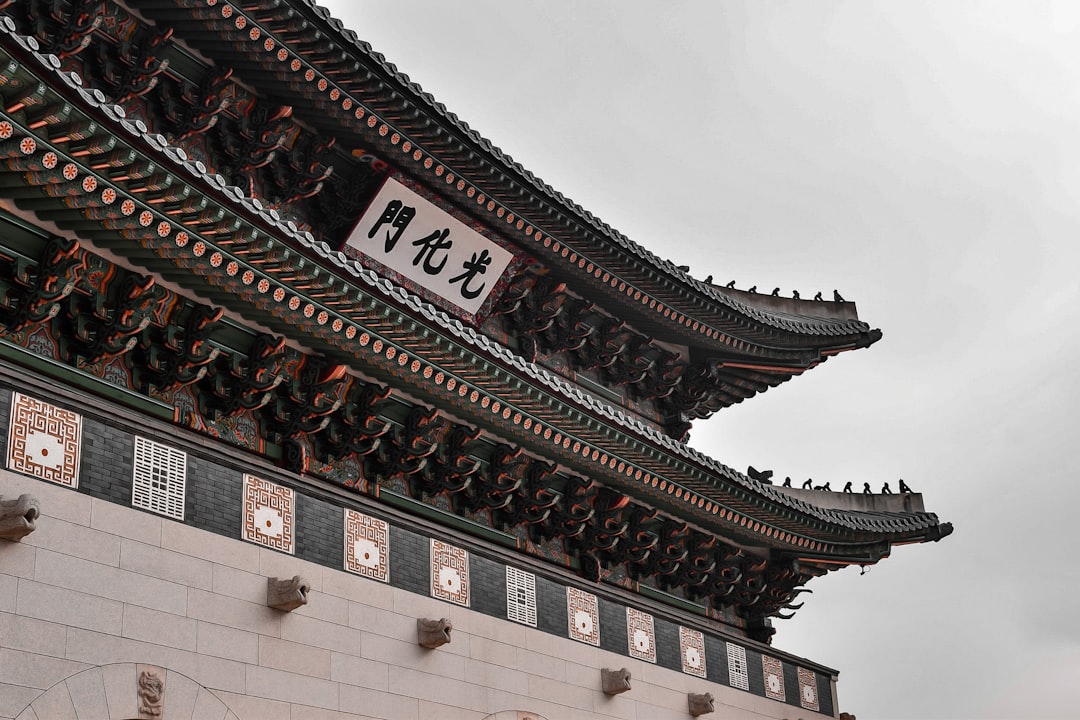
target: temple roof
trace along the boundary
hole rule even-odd
[[[471,213],[479,212],[495,229],[538,254],[557,272],[573,275],[604,297],[604,303],[634,317],[634,325],[657,336],[677,336],[682,343],[726,353],[735,343],[760,343],[762,356],[772,347],[796,348],[825,354],[870,345],[881,333],[858,319],[852,303],[790,301],[779,306],[772,297],[718,287],[703,281],[639,245],[543,181],[480,134],[319,5],[308,1],[265,0],[248,8],[230,8],[226,16],[215,0],[151,0],[139,3],[138,11],[166,25],[182,17],[199,19],[210,32],[186,34],[184,40],[220,62],[232,64],[260,92],[289,103],[297,116],[319,131],[375,150],[392,164]],[[292,69],[263,43],[268,36],[277,39],[277,54],[286,46],[298,49]]]
[[[136,120],[52,56],[39,52],[36,40],[19,36],[8,18],[0,27],[0,88],[5,101],[0,124],[0,147],[6,159],[0,173],[7,183],[0,198],[12,198],[20,210],[44,219],[135,268],[147,269],[199,297],[228,307],[238,318],[289,337],[323,380],[340,381],[352,367],[358,389],[371,378],[408,389],[394,414],[379,421],[403,426],[428,403],[444,411],[447,425],[493,426],[523,452],[552,459],[566,469],[741,546],[778,554],[801,567],[795,575],[853,562],[875,562],[888,553],[892,543],[938,540],[952,530],[911,496],[898,508],[858,496],[827,503],[828,493],[799,494],[755,480],[710,458],[532,362],[314,237],[186,154],[184,150]],[[712,297],[717,305],[757,321],[749,333],[809,333],[822,355],[875,341],[878,335],[857,319],[852,304],[762,296],[692,281],[587,214],[577,220],[593,224],[623,249],[634,251],[665,276],[668,290],[691,304]],[[216,346],[225,350],[258,340],[240,326],[230,326]],[[8,259],[21,266],[47,265],[75,252],[70,249]],[[525,171],[456,124],[456,132],[521,173]],[[14,307],[38,307],[12,290],[4,299]],[[570,202],[540,183],[544,195],[565,204]],[[626,273],[646,277],[641,268],[626,266]],[[45,303],[36,322],[50,321]],[[68,262],[65,273],[83,272]],[[157,9],[172,3],[146,3]]]

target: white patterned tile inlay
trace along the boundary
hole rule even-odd
[[[537,626],[536,583],[534,574],[506,565],[507,599],[507,618],[513,621],[535,627]]]
[[[808,669],[799,667],[797,672],[800,689],[800,703],[803,708],[814,711],[820,711],[818,698],[816,677],[814,672]]]
[[[569,638],[598,647],[600,640],[599,613],[597,596],[574,587],[566,587],[567,599],[569,634]]]
[[[767,655],[762,655],[762,665],[766,697],[783,702],[786,700],[784,683],[782,662],[778,659]]]
[[[726,645],[728,665],[729,684],[733,687],[748,691],[749,689],[747,664],[745,648],[727,641]]]
[[[82,419],[78,414],[15,392],[12,401],[7,453],[7,467],[12,470],[73,488],[77,488],[81,451],[81,439]]]
[[[706,666],[704,636],[702,632],[680,626],[679,630],[682,672],[703,678],[707,676]]]
[[[431,572],[431,596],[464,606],[469,606],[469,586],[468,555],[466,550],[432,538],[430,542]]]
[[[389,582],[389,528],[386,522],[346,508],[344,514],[345,529],[344,534],[344,570],[383,582]]]
[[[136,435],[134,447],[132,506],[183,521],[185,512],[186,478],[186,453]]]
[[[653,616],[649,614],[627,606],[626,610],[627,622],[627,632],[630,656],[647,662],[656,663],[655,633]]]
[[[290,554],[294,554],[295,524],[295,495],[293,490],[245,473],[243,491],[243,516],[242,539]]]

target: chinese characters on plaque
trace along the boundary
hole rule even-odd
[[[477,314],[512,258],[510,253],[397,181],[388,178],[350,235],[347,244],[470,314]]]

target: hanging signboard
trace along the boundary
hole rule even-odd
[[[345,243],[473,316],[480,309],[512,259],[512,254],[392,178],[388,178],[353,230]]]

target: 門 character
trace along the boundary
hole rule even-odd
[[[369,240],[374,237],[382,225],[390,223],[391,227],[396,229],[393,235],[387,230],[385,237],[384,253],[389,253],[393,250],[400,237],[415,215],[415,208],[403,205],[400,200],[390,200],[379,219],[368,233]]]

